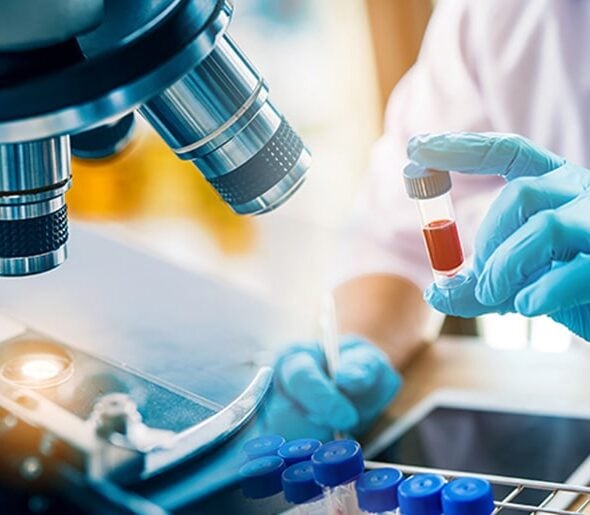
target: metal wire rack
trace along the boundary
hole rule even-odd
[[[509,488],[509,493],[502,498],[495,501],[495,509],[492,515],[501,513],[505,510],[511,510],[524,513],[562,515],[570,515],[584,513],[590,513],[590,487],[498,476],[428,468],[371,461],[366,461],[366,468],[371,469],[385,467],[395,467],[405,474],[412,475],[412,474],[433,473],[441,475],[449,480],[461,477],[477,477],[488,480],[492,485],[500,486]],[[527,490],[531,490],[546,493],[542,501],[535,505],[517,502],[517,497]],[[556,507],[552,507],[556,502],[562,506],[567,506],[566,510]]]

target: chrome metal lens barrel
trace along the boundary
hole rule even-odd
[[[227,34],[218,40],[216,47],[200,64],[171,86],[142,106],[139,110],[181,159],[192,160],[225,201],[237,212],[243,214],[259,214],[273,209],[283,203],[300,186],[311,163],[311,157],[300,138],[268,99],[268,89],[259,74]]]
[[[16,276],[40,273],[56,267],[65,260],[68,234],[67,209],[64,196],[70,184],[70,152],[68,135],[35,141],[0,145],[0,276]]]

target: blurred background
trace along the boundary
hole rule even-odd
[[[72,218],[183,267],[241,287],[282,307],[301,320],[300,338],[312,334],[321,293],[329,287],[332,267],[337,256],[339,238],[348,216],[358,183],[367,166],[371,145],[380,134],[385,103],[394,85],[415,60],[433,5],[432,0],[344,0],[319,2],[311,0],[236,0],[231,32],[268,81],[273,99],[304,139],[313,153],[314,164],[302,189],[279,210],[256,218],[237,217],[219,198],[191,164],[178,160],[156,134],[138,119],[138,129],[131,144],[117,157],[98,160],[73,160],[74,183],[67,199]],[[446,331],[482,334],[489,345],[505,348],[532,347],[541,351],[566,351],[571,340],[566,330],[544,318],[531,321],[511,315],[484,317],[473,324],[446,323]]]

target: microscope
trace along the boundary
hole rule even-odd
[[[260,332],[267,330],[255,301],[246,301],[220,286],[191,276],[146,255],[77,229],[70,265],[43,275],[66,261],[69,229],[65,195],[71,183],[71,155],[93,157],[113,156],[129,140],[136,111],[155,129],[180,159],[192,161],[224,201],[238,214],[258,216],[282,205],[303,183],[312,158],[302,141],[270,99],[267,84],[226,31],[234,8],[228,0],[0,0],[0,277],[0,391],[0,511],[15,513],[239,513],[241,504],[232,491],[233,476],[240,459],[240,440],[252,433],[258,411],[272,386],[272,369],[252,364],[250,345],[256,338],[245,329],[214,319],[228,313],[233,320],[255,321]],[[38,326],[53,321],[61,327],[45,332]],[[142,293],[153,277],[149,296]],[[33,313],[42,314],[29,326]],[[225,348],[221,356],[215,345]]]
[[[255,215],[271,211],[287,200],[303,182],[311,157],[303,142],[270,100],[268,86],[227,32],[233,6],[228,0],[55,0],[40,2],[33,0],[1,0],[0,5],[0,276],[36,275],[61,265],[67,257],[68,221],[65,194],[71,183],[70,155],[73,148],[77,155],[104,156],[117,151],[129,135],[133,112],[138,110],[180,159],[191,160],[228,205],[238,214]]]

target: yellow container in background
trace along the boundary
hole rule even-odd
[[[82,159],[74,157],[72,161],[73,185],[67,196],[68,209],[73,218],[96,221],[123,221],[144,218],[190,218],[202,229],[208,233],[223,252],[233,254],[249,252],[255,242],[255,224],[252,218],[236,215],[201,175],[192,163],[180,160],[146,124],[138,120],[135,133],[129,144],[115,156],[99,159]]]

